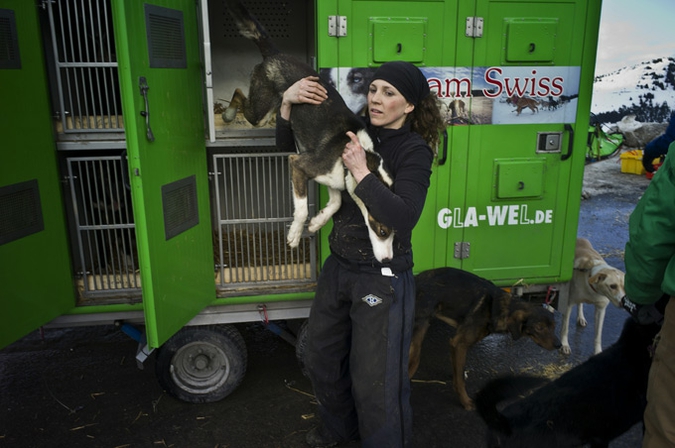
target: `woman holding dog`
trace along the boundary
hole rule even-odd
[[[351,131],[342,156],[344,164],[358,182],[355,192],[377,221],[395,230],[393,259],[380,263],[374,257],[364,218],[355,202],[347,192],[342,192],[342,205],[333,217],[333,228],[329,238],[331,253],[323,265],[309,319],[305,362],[318,403],[321,424],[308,433],[306,439],[310,447],[326,447],[361,439],[361,447],[412,447],[412,414],[409,401],[410,389],[407,367],[414,314],[415,294],[411,233],[421,214],[430,182],[433,151],[443,126],[437,98],[431,94],[425,77],[418,68],[407,62],[395,61],[383,64],[375,73],[369,88],[367,126],[374,143],[394,181],[391,191],[368,170],[364,151],[355,135]],[[288,121],[293,103],[319,104],[327,98],[326,90],[315,76],[297,82],[285,92],[277,121],[277,146],[294,152],[292,130]]]

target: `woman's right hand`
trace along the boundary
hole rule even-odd
[[[284,92],[280,109],[281,117],[287,120],[290,118],[291,105],[303,103],[317,105],[322,103],[327,97],[327,90],[320,84],[318,76],[308,76],[296,82],[292,85]]]

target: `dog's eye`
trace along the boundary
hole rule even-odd
[[[353,75],[353,82],[355,83],[359,83],[363,82],[363,75],[359,73],[357,73]]]

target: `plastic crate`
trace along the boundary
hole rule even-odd
[[[621,172],[625,173],[641,175],[645,173],[644,168],[642,164],[642,160],[643,150],[631,150],[624,152],[620,155],[621,161]]]

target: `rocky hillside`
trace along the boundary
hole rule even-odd
[[[668,121],[672,110],[675,109],[675,59],[669,57],[655,59],[599,76],[594,80],[594,90],[591,110],[594,115],[593,121],[598,121],[604,123],[614,123],[618,122],[627,115],[634,115],[636,121],[645,123],[652,122],[658,123]]]

